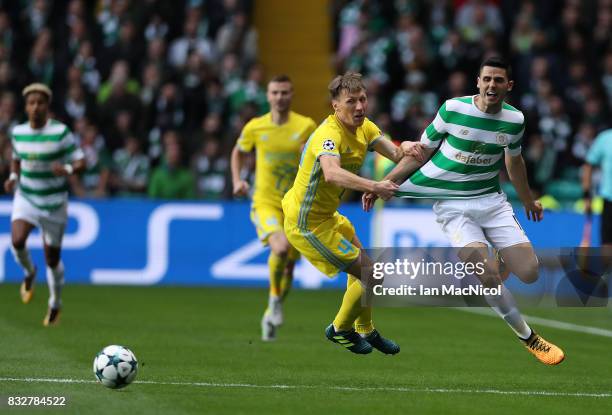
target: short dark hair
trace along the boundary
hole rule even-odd
[[[340,95],[341,91],[345,89],[350,92],[357,92],[366,89],[362,79],[362,75],[360,73],[352,72],[346,72],[345,74],[336,76],[330,83],[328,87],[329,92],[332,99],[336,99]]]
[[[277,82],[285,82],[292,83],[292,82],[289,76],[285,74],[280,74],[271,78],[268,83]]]
[[[512,81],[512,69],[509,63],[500,56],[492,56],[483,60],[480,66],[479,71],[479,76],[482,71],[483,67],[487,66],[492,67],[500,68],[505,70],[507,74],[508,79]]]

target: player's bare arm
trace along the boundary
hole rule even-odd
[[[385,180],[378,182],[363,178],[342,168],[338,157],[330,155],[321,155],[319,158],[326,182],[333,184],[337,186],[363,192],[369,192],[375,194],[385,200],[390,199],[399,186],[389,180]]]
[[[399,163],[399,161],[403,158],[405,154],[400,146],[395,145],[392,141],[384,137],[380,137],[374,144],[372,147],[373,150],[395,163]]]
[[[66,176],[70,176],[74,174],[79,174],[85,171],[86,167],[85,159],[80,159],[70,163],[65,164],[59,163],[55,163],[51,166],[53,174],[59,177]]]
[[[591,203],[593,166],[590,164],[586,163],[582,166],[582,170],[581,185],[583,190],[584,210],[587,215],[591,214],[592,210]]]
[[[16,185],[18,181],[20,173],[20,159],[14,159],[11,161],[11,165],[9,178],[6,179],[4,183],[4,189],[7,194],[13,193]]]
[[[543,218],[543,208],[539,201],[534,200],[528,182],[525,164],[523,157],[520,154],[516,156],[505,155],[505,162],[510,180],[515,188],[520,199],[524,207],[528,219],[537,222],[541,221]]]
[[[387,174],[383,180],[387,180],[399,185],[426,162],[425,161],[429,159],[436,149],[432,148],[428,148],[417,142],[403,142],[401,148],[404,155],[396,166]],[[362,208],[367,212],[371,210],[378,196],[371,192],[365,192],[362,197]]]
[[[233,188],[233,195],[237,197],[241,196],[245,196],[248,194],[250,187],[249,183],[246,181],[241,179],[240,173],[244,165],[245,159],[246,154],[241,151],[236,144],[232,150],[231,159],[231,169]]]

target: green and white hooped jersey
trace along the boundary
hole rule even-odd
[[[431,159],[400,186],[395,196],[401,197],[445,199],[472,198],[500,191],[499,172],[504,163],[504,153],[514,156],[521,154],[521,142],[525,126],[524,115],[514,107],[504,103],[501,111],[495,114],[484,113],[475,106],[473,95],[447,100],[440,108],[435,118],[421,136],[421,143],[431,149],[440,146]]]
[[[40,129],[32,129],[28,123],[20,124],[12,129],[11,136],[13,151],[13,158],[20,161],[21,170],[18,190],[33,206],[45,210],[54,210],[66,203],[68,196],[68,189],[66,177],[57,177],[53,175],[51,165],[56,162],[63,164],[84,158],[83,153],[77,145],[75,138],[67,126],[55,120],[48,120],[45,126]]]

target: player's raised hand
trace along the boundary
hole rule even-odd
[[[248,182],[243,180],[240,180],[233,183],[233,195],[236,197],[247,196],[250,189],[250,186]]]
[[[539,201],[532,201],[531,203],[524,205],[526,214],[528,219],[529,220],[537,222],[541,221],[543,219],[544,213],[543,207]]]
[[[415,158],[418,162],[424,162],[426,157],[424,147],[420,142],[405,141],[400,144],[400,147],[404,155]]]
[[[379,182],[376,182],[374,186],[373,193],[380,197],[382,199],[386,201],[395,195],[395,193],[400,186],[389,180],[384,180]]]
[[[378,196],[372,193],[367,192],[362,195],[362,207],[365,212],[369,212],[372,208],[373,207],[375,202],[378,198]]]

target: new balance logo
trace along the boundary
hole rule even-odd
[[[460,134],[463,135],[467,135],[469,134],[469,130],[465,129],[461,129],[463,130],[460,130]]]

